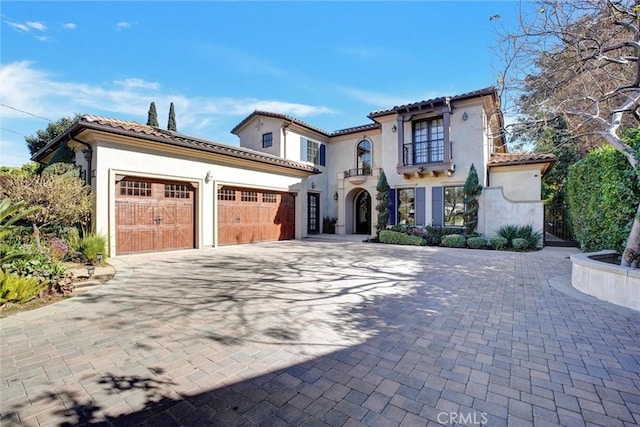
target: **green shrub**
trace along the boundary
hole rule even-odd
[[[462,234],[463,230],[459,228],[451,227],[438,227],[429,226],[425,227],[426,233],[425,240],[427,241],[427,245],[432,246],[441,246],[443,236],[447,235],[458,234]]]
[[[539,247],[542,237],[542,233],[539,231],[534,231],[533,226],[529,224],[530,225],[507,225],[499,227],[497,234],[501,237],[507,238],[507,247],[513,247],[513,240],[517,238],[528,240],[528,248],[534,248]]]
[[[496,236],[490,239],[491,246],[492,245],[496,250],[500,250],[505,249],[508,247],[508,240],[504,237],[500,236]]]
[[[47,283],[55,283],[67,275],[66,267],[60,262],[53,259],[47,253],[41,252],[24,252],[27,254],[24,257],[13,259],[9,262],[2,265],[2,269],[6,272],[20,276],[37,278],[41,281]]]
[[[333,217],[324,217],[323,220],[323,233],[330,234],[335,234],[335,228],[337,220],[337,218]]]
[[[512,247],[512,243],[513,239],[518,237],[517,233],[518,233],[519,226],[515,225],[505,225],[498,228],[497,235],[506,239],[507,241],[507,247]]]
[[[622,253],[640,202],[640,185],[637,174],[623,156],[611,146],[607,145],[591,152],[584,158],[570,167],[567,184],[567,189],[571,218],[575,237],[580,244],[583,251],[590,252],[608,249],[612,249]],[[637,149],[637,143],[633,146]]]
[[[537,248],[541,246],[540,244],[542,239],[542,233],[539,231],[534,231],[532,225],[519,226],[515,237],[519,238],[524,239],[528,241],[528,248],[533,249]]]
[[[483,249],[486,247],[487,243],[487,239],[481,236],[476,236],[474,237],[469,237],[467,240],[467,245],[469,248],[476,249]]]
[[[97,254],[103,254],[103,259],[107,258],[106,257],[106,237],[104,236],[92,233],[84,236],[81,241],[80,252],[83,254],[87,261],[91,262],[93,264],[97,264]]]
[[[458,248],[462,248],[466,247],[466,240],[464,236],[460,234],[450,234],[442,237],[442,246],[449,247]]]
[[[421,238],[416,236],[412,236],[405,233],[388,230],[381,230],[379,238],[380,242],[389,244],[408,245],[422,246],[426,245],[425,240]]]
[[[512,244],[513,249],[520,251],[523,251],[529,248],[530,242],[526,239],[517,237],[513,239]]]
[[[69,250],[73,252],[80,252],[82,241],[78,228],[74,227],[65,227],[61,232],[61,238],[66,242],[69,247]]]
[[[10,303],[8,302],[22,303],[26,302],[34,298],[42,292],[46,288],[46,284],[36,277],[26,277],[4,272],[0,269],[0,304]]]

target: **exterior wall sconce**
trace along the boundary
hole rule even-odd
[[[333,196],[333,198],[336,202],[338,200],[338,196],[339,197],[337,192],[335,192]]]
[[[396,124],[393,124],[391,129],[393,133],[394,131],[394,134],[397,130],[397,128]]]
[[[462,120],[465,121],[468,119],[468,116],[466,111],[465,111],[462,116]]]
[[[315,182],[312,182],[311,184],[311,188],[314,189],[315,189],[316,185]]]
[[[205,178],[204,179],[205,183],[209,183],[212,179],[212,176],[211,171],[207,171],[206,174]]]

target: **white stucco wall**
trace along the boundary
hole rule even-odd
[[[253,170],[236,166],[215,164],[213,160],[202,160],[184,153],[178,155],[160,151],[145,152],[145,150],[132,151],[108,141],[99,141],[94,146],[97,162],[93,162],[96,173],[94,180],[94,188],[99,196],[96,201],[95,231],[109,236],[110,253],[115,255],[115,185],[116,175],[135,176],[191,182],[197,185],[196,208],[196,247],[214,246],[216,242],[217,219],[215,215],[217,202],[216,191],[217,185],[228,185],[257,188],[278,191],[300,192],[303,178],[287,176],[280,174]],[[302,234],[300,215],[302,208],[300,197],[296,198],[296,238],[300,238]],[[204,179],[209,170],[213,180],[206,184]]]
[[[528,165],[498,167],[491,167],[490,174],[490,185],[493,187],[502,187],[505,195],[508,199],[516,201],[525,201],[540,200],[541,196],[541,176],[540,165],[536,164],[530,164]]]
[[[495,236],[500,226],[509,225],[532,225],[534,230],[542,232],[544,228],[544,206],[542,201],[517,201],[511,200],[505,196],[502,187],[488,187],[483,189],[479,202],[479,218],[478,231],[489,237]]]
[[[282,143],[283,138],[282,127],[283,120],[279,118],[268,117],[264,116],[256,116],[239,131],[238,135],[240,139],[240,146],[246,148],[282,157],[289,158],[285,155],[284,146]],[[261,147],[263,134],[271,132],[273,136],[272,146],[265,148]]]

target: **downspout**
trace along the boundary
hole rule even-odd
[[[283,148],[283,158],[287,159],[287,141],[288,127],[292,125],[294,121],[290,121],[290,122],[282,127],[283,141],[282,140]]]
[[[75,138],[70,135],[69,138],[70,141],[74,141],[83,145],[87,148],[82,151],[82,152],[87,163],[87,167],[88,171],[86,180],[86,184],[90,186],[91,185],[92,165],[92,159],[93,151],[91,146],[87,143],[79,140]]]

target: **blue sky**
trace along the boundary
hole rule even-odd
[[[166,127],[170,101],[175,103],[178,132],[236,145],[238,138],[229,131],[255,109],[286,113],[328,131],[369,123],[368,112],[438,96],[460,93],[494,85],[500,64],[492,48],[495,44],[495,22],[488,18],[498,14],[503,25],[513,24],[518,4],[512,1],[384,2],[121,2],[23,2],[3,1],[1,6],[0,105],[0,165],[20,165],[30,160],[24,137],[46,127],[48,121],[77,113],[98,115],[145,123],[150,102],[155,100],[161,127]]]

